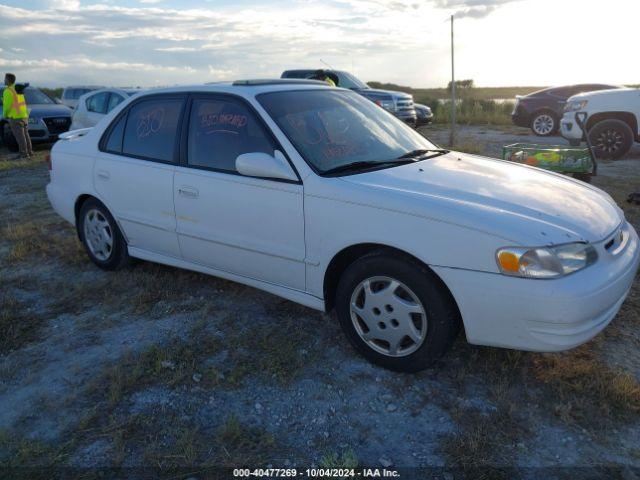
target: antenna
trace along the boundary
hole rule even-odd
[[[320,62],[327,66],[332,70],[335,70],[330,64],[326,62],[321,58],[320,57]]]

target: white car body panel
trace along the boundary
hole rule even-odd
[[[636,122],[636,128],[633,135],[640,136],[640,89],[634,88],[623,88],[619,89],[604,90],[593,92],[587,92],[570,97],[567,101],[568,104],[572,102],[587,100],[588,102],[586,106],[582,111],[587,114],[587,120],[595,114],[608,113],[614,112],[618,113],[622,112],[634,115]],[[575,121],[575,111],[569,111],[564,113],[561,123],[561,132],[562,136],[570,140],[579,140],[583,138],[583,133]]]
[[[552,351],[573,347],[596,335],[614,317],[629,290],[640,261],[638,237],[610,196],[595,187],[535,168],[454,152],[417,163],[344,177],[317,176],[254,97],[260,92],[327,87],[308,85],[235,86],[219,85],[171,88],[154,92],[205,92],[230,93],[245,98],[264,119],[302,180],[299,184],[154,163],[102,153],[97,144],[107,126],[133,99],[127,100],[106,116],[99,126],[81,135],[72,132],[52,149],[53,172],[46,192],[56,212],[75,224],[74,206],[80,195],[92,195],[102,201],[116,218],[129,243],[129,255],[242,282],[319,310],[325,309],[324,284],[326,271],[334,257],[346,248],[363,244],[379,244],[400,250],[428,265],[449,288],[461,312],[468,341],[472,343],[529,350]],[[600,260],[582,271],[552,281],[509,277],[499,274],[494,255],[497,249],[506,246],[543,246],[579,241],[590,242],[598,251]],[[603,247],[622,228],[625,233],[624,245],[616,246],[614,254]]]

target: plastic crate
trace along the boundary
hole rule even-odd
[[[502,159],[506,160],[529,165],[556,172],[563,173],[593,173],[594,167],[588,148],[576,148],[564,146],[552,145],[542,145],[522,143],[508,145],[503,147]]]

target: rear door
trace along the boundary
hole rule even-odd
[[[301,290],[305,288],[303,187],[302,183],[242,176],[235,170],[235,159],[242,153],[263,152],[273,155],[281,149],[271,133],[251,107],[242,100],[231,95],[193,95],[186,115],[182,146],[182,165],[176,168],[174,191],[178,235],[184,259],[227,272]]]
[[[105,134],[94,170],[94,184],[102,199],[120,224],[130,246],[154,253],[180,258],[180,252],[176,231],[176,221],[173,200],[173,179],[178,157],[178,137],[185,101],[184,95],[167,95],[146,96],[130,105],[127,110],[117,117]]]

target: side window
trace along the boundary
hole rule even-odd
[[[158,98],[139,102],[129,109],[128,118],[125,129],[123,143],[123,154],[169,162],[174,162],[174,148],[183,101],[179,99]]]
[[[123,101],[124,101],[124,98],[120,95],[115,93],[111,93],[109,100],[107,109],[107,113],[109,112]]]
[[[111,129],[108,137],[104,145],[104,149],[109,152],[114,153],[121,154],[122,150],[123,136],[127,116],[126,114],[121,116],[115,125]]]
[[[87,110],[91,112],[103,114],[107,112],[107,102],[109,94],[108,92],[101,92],[91,96],[86,99],[86,104]]]
[[[243,153],[262,152],[273,155],[275,147],[269,135],[250,109],[238,101],[213,98],[209,99],[195,99],[192,105],[189,124],[187,159],[189,165],[202,167],[231,172],[236,172],[235,164],[236,158]]]

